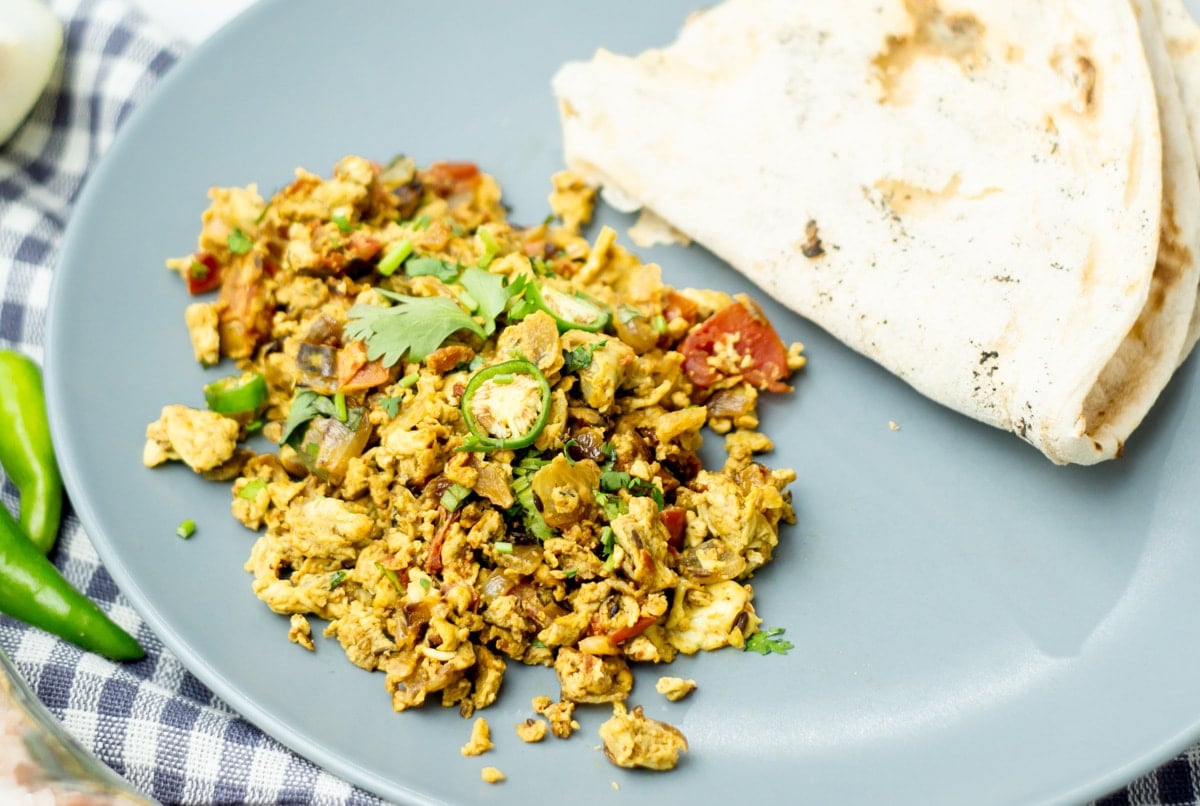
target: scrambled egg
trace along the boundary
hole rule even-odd
[[[579,232],[592,216],[593,191],[569,173],[554,176],[551,205],[558,219],[523,227],[508,222],[497,182],[468,163],[437,163],[421,170],[404,158],[387,166],[347,156],[327,180],[299,169],[293,182],[267,201],[253,187],[212,190],[195,254],[169,261],[199,296],[185,317],[197,361],[226,362],[259,384],[214,391],[215,411],[175,405],[147,429],[146,465],[176,459],[232,485],[232,515],[259,534],[245,565],[257,597],[290,620],[289,638],[311,649],[310,616],[363,669],[380,671],[395,710],[421,706],[432,696],[468,716],[494,702],[510,662],[554,667],[561,701],[537,703],[555,736],[571,735],[576,703],[614,703],[615,715],[603,729],[607,754],[618,764],[668,768],[687,743],[677,731],[622,707],[633,687],[630,662],[669,662],[678,654],[741,645],[759,628],[749,577],[772,558],[781,524],[795,521],[788,486],[796,474],[757,462],[773,444],[756,430],[758,395],[789,390],[786,381],[805,362],[799,345],[784,346],[752,299],[664,285],[658,265],[641,263],[604,227],[590,244]],[[721,469],[704,469],[697,455],[705,426],[725,435],[728,458]],[[256,455],[238,445],[259,428],[279,449]],[[524,741],[539,741],[546,727],[539,719],[519,729]],[[486,723],[478,722],[468,753],[488,746]],[[695,684],[679,682],[668,694],[681,697]]]

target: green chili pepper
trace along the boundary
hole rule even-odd
[[[551,286],[530,282],[526,288],[524,301],[516,306],[515,310],[520,317],[538,310],[548,313],[555,321],[561,333],[573,329],[595,332],[603,330],[610,320],[610,313],[607,307],[581,293],[569,294]]]
[[[93,602],[70,585],[47,558],[38,551],[6,509],[0,505],[0,611],[26,623],[58,636],[83,648],[114,660],[137,660],[145,654],[137,641],[113,621]]]
[[[0,349],[0,435],[0,464],[20,492],[20,521],[23,531],[41,552],[48,552],[56,539],[60,521],[63,495],[61,478],[52,445],[46,410],[41,370],[33,360],[17,352]]]
[[[220,379],[203,387],[207,404],[212,411],[223,414],[238,414],[256,411],[266,403],[268,396],[268,388],[264,376],[255,372],[248,372]]]
[[[484,367],[468,380],[462,397],[461,410],[470,434],[459,450],[486,451],[524,448],[534,442],[544,429],[549,418],[551,394],[549,383],[535,364],[522,359],[515,359]]]

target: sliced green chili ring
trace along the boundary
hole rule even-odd
[[[268,396],[268,388],[265,379],[260,373],[248,372],[239,375],[230,376],[204,386],[204,393],[207,404],[212,411],[223,414],[237,414],[256,411],[266,403]]]
[[[606,307],[580,293],[569,294],[550,286],[544,286],[537,283],[529,283],[528,293],[535,308],[542,310],[554,318],[561,333],[572,329],[594,332],[602,331],[610,319],[610,313]]]
[[[513,359],[479,369],[468,381],[462,397],[461,410],[470,435],[459,450],[478,451],[510,450],[527,447],[535,441],[546,426],[550,414],[551,392],[548,381],[536,365],[523,359]],[[484,424],[489,420],[502,431],[498,434],[494,433]],[[524,416],[516,416],[524,413],[515,409],[530,406],[531,412]],[[480,418],[485,412],[490,413],[489,417]],[[537,397],[536,403],[532,398],[535,393]]]

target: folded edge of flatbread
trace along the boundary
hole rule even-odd
[[[1195,340],[1188,332],[1196,306],[1200,236],[1196,157],[1156,10],[1149,1],[1064,3],[907,0],[867,4],[773,0],[729,0],[689,21],[674,44],[630,58],[600,51],[591,62],[566,64],[555,77],[568,167],[657,214],[671,226],[707,247],[783,303],[942,404],[1023,437],[1056,462],[1089,464],[1118,456]]]

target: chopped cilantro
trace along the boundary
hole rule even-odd
[[[253,240],[244,232],[239,227],[234,227],[227,237],[227,247],[234,255],[241,255],[245,254],[251,250],[253,246]]]
[[[405,271],[410,277],[425,276],[433,276],[445,283],[453,282],[458,276],[461,267],[438,258],[427,256],[409,258],[404,265]]]
[[[748,637],[745,642],[744,650],[758,653],[765,656],[772,653],[784,655],[795,646],[790,642],[779,637],[786,631],[782,628],[771,628],[764,631],[757,632]]]
[[[660,510],[665,507],[665,501],[661,490],[651,482],[633,477],[627,472],[608,469],[602,472],[599,479],[600,491],[607,493],[614,493],[622,489],[628,490],[632,494],[652,497]]]
[[[606,339],[592,344],[583,344],[568,351],[564,351],[564,366],[563,371],[567,373],[577,372],[590,366],[593,360],[595,350],[603,348],[607,343]]]
[[[380,292],[398,301],[396,306],[384,307],[358,303],[350,308],[344,330],[346,337],[365,341],[369,360],[382,358],[384,366],[392,366],[406,356],[411,360],[421,360],[439,348],[446,339],[458,330],[467,330],[482,338],[487,335],[483,328],[453,300],[443,297],[413,297],[387,292]]]
[[[397,397],[387,397],[378,401],[381,408],[388,414],[389,418],[395,418],[398,414],[401,398]]]
[[[608,470],[601,474],[599,480],[600,489],[606,492],[615,492],[623,488],[627,488],[634,478],[627,472],[623,471]]]
[[[598,490],[594,492],[594,496],[606,519],[610,522],[627,513],[628,509],[627,505],[619,496],[607,493]]]
[[[288,443],[290,439],[303,426],[313,419],[319,416],[334,417],[337,413],[336,407],[333,400],[308,389],[299,389],[295,394],[289,409],[289,413],[280,438],[280,444]]]

